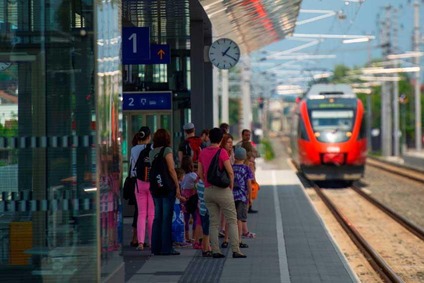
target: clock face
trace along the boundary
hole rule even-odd
[[[239,60],[240,56],[240,50],[238,46],[235,42],[230,39],[226,38],[222,38],[213,42],[209,50],[209,61],[217,67],[221,69],[229,69],[237,64]]]

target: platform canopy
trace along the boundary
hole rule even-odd
[[[301,0],[199,0],[212,23],[214,39],[225,37],[230,38],[237,42],[240,46],[243,53],[249,53],[291,35],[294,31],[296,21],[300,10]]]

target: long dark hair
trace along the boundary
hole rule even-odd
[[[192,158],[189,156],[183,156],[181,163],[181,169],[183,169],[185,173],[189,173],[194,171],[194,168]]]

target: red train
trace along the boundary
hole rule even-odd
[[[367,142],[364,107],[362,103],[356,96],[350,86],[341,84],[336,85],[326,84],[317,84],[312,86],[304,98],[293,109],[291,120],[291,152],[292,158],[307,178],[311,180],[341,180],[349,182],[363,178],[367,152]]]

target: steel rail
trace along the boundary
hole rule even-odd
[[[354,226],[345,215],[342,214],[325,194],[321,190],[317,185],[313,184],[312,186],[316,192],[325,204],[348,235],[358,248],[364,255],[374,269],[381,277],[384,282],[404,282],[390,267],[384,260],[369,244],[360,234]]]
[[[384,212],[401,225],[419,238],[424,241],[424,230],[396,212],[383,204],[363,191],[357,186],[354,185],[350,187],[353,190],[364,198],[371,203]]]
[[[421,183],[424,183],[424,173],[422,170],[414,168],[400,164],[396,164],[392,162],[380,160],[381,159],[371,157],[367,157],[367,161],[366,165],[374,167],[385,171],[396,175],[408,178]],[[414,174],[409,174],[405,172],[403,170],[413,172]],[[423,176],[419,176],[413,175],[415,174],[419,175],[421,174]],[[401,167],[402,171],[398,171]]]

